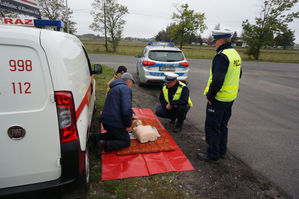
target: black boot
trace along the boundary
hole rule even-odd
[[[202,153],[198,153],[197,156],[198,154],[198,159],[202,161],[213,163],[216,163],[217,165],[218,161],[219,160],[214,160],[209,158],[207,155],[208,154]]]
[[[178,133],[182,131],[182,126],[178,126],[176,125],[173,131],[174,133]]]
[[[171,119],[169,123],[171,124],[175,124],[175,120],[177,119]]]

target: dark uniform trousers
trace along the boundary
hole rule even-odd
[[[208,145],[207,154],[208,158],[212,159],[213,160],[218,160],[220,155],[225,155],[227,150],[227,145],[228,127],[227,129],[228,122],[231,116],[231,113],[233,102],[222,102],[215,100],[214,100],[211,105],[207,103],[206,112],[205,131],[206,141]]]
[[[105,140],[105,147],[104,149],[106,152],[119,149],[122,148],[129,147],[130,145],[130,138],[128,133],[125,128],[121,128],[113,127],[103,124],[104,129],[108,132],[104,133],[102,133],[96,134],[96,141],[103,140]]]
[[[169,119],[173,120],[177,119],[176,127],[177,127],[181,128],[183,125],[185,118],[186,120],[186,115],[190,108],[190,106],[188,105],[176,105],[177,107],[170,110],[168,110],[165,108],[161,106],[158,106],[155,113],[157,116],[165,118],[169,118]]]

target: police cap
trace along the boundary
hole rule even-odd
[[[177,79],[178,76],[180,76],[175,73],[171,72],[166,72],[164,73],[165,77],[165,80],[169,82],[170,81],[178,80]]]
[[[216,40],[222,38],[230,38],[232,35],[232,31],[228,29],[224,29],[220,30],[213,30],[212,33],[214,40]]]

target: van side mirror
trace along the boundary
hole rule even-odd
[[[136,56],[135,54],[135,58],[141,58],[141,55],[137,54]]]
[[[94,64],[94,70],[90,73],[95,74],[101,74],[102,72],[102,65],[100,64]]]

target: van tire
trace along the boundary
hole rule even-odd
[[[78,183],[78,189],[80,193],[80,198],[85,199],[90,187],[90,176],[89,159],[89,154],[88,147],[86,147],[85,156],[85,160],[83,172],[79,179]]]
[[[81,153],[84,153],[85,157],[84,167],[82,173],[82,175],[78,177],[77,181],[72,186],[68,186],[67,185],[66,190],[65,189],[62,193],[61,199],[86,199],[90,186],[89,169],[89,154],[88,147],[86,147],[86,151]]]

